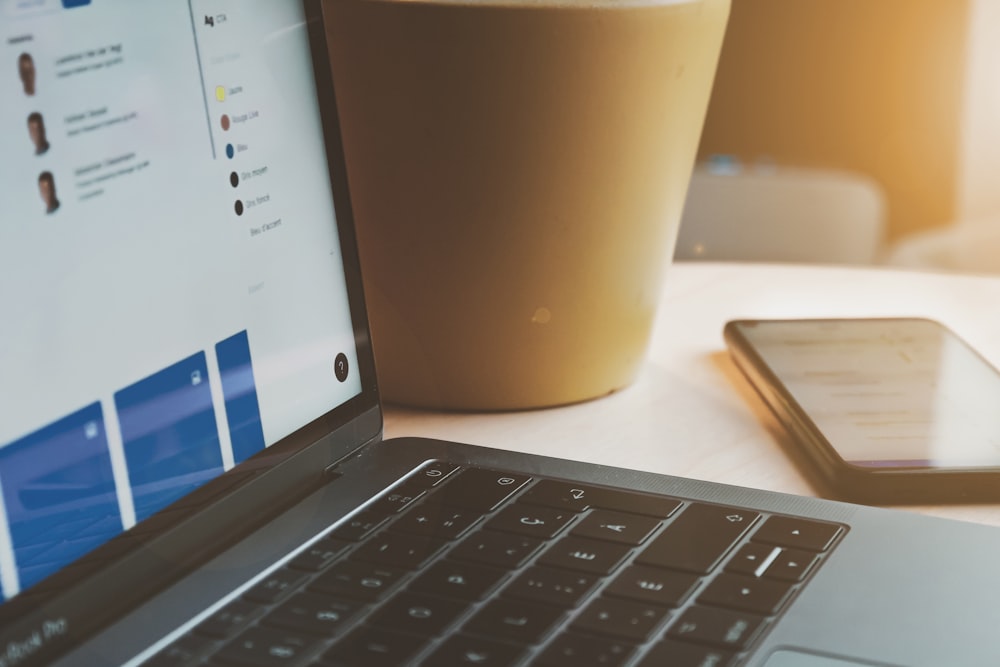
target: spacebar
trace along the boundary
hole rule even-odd
[[[737,508],[698,504],[691,504],[661,533],[649,543],[636,559],[638,563],[702,574],[706,574],[714,568],[731,547],[760,516],[755,512]]]

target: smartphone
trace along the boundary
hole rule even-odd
[[[745,320],[727,322],[723,333],[736,364],[801,448],[825,487],[837,498],[864,503],[978,502],[1000,500],[1000,373],[956,335],[936,321],[916,318],[892,319]]]

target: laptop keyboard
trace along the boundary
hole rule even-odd
[[[464,468],[437,460],[426,465],[289,560],[144,664],[149,665],[319,665],[333,667],[352,665],[504,666],[508,665],[725,667],[738,666],[829,554],[846,530],[844,525],[719,505],[480,468]]]

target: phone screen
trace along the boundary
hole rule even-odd
[[[814,320],[739,322],[734,325],[846,463],[860,467],[913,467],[958,468],[1000,466],[1000,374],[964,342],[938,323],[925,319],[873,319],[869,320]]]

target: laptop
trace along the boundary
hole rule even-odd
[[[382,419],[320,4],[253,0],[8,0],[0,4],[0,272],[0,592],[0,665],[634,665],[790,667],[1000,665],[1000,644],[994,640],[1000,531],[985,526],[440,441],[381,438]]]

